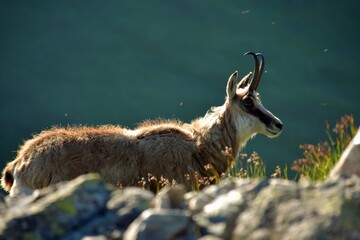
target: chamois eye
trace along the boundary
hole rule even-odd
[[[252,100],[250,99],[246,99],[248,100],[245,100],[243,104],[244,104],[245,108],[249,109],[253,108],[254,105]]]

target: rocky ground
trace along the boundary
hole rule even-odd
[[[236,179],[208,187],[197,193],[193,192],[186,193],[181,186],[163,189],[156,197],[151,192],[138,188],[115,189],[103,183],[96,174],[82,176],[72,181],[42,190],[35,191],[32,195],[13,199],[7,198],[0,203],[0,238],[13,239],[200,239],[360,239],[360,177],[341,178],[314,185],[304,182],[298,184],[290,181],[275,179],[266,180]]]
[[[186,192],[182,186],[166,188],[156,195],[149,191],[133,187],[122,189],[116,189],[106,184],[95,174],[83,175],[71,181],[35,191],[30,195],[11,198],[0,197],[0,239],[92,239],[96,240],[109,239],[201,239],[205,240],[228,239],[297,239],[360,239],[360,130],[344,152],[327,181],[320,183],[311,183],[304,180],[298,183],[291,181],[276,179],[265,180],[241,179],[226,180],[217,185],[208,186],[199,192]]]

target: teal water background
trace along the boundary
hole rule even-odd
[[[303,155],[298,146],[303,143],[316,143],[325,139],[325,120],[332,124],[344,114],[354,114],[356,123],[360,123],[360,56],[359,52],[360,34],[360,1],[253,0],[231,1],[202,0],[196,1],[96,1],[0,1],[0,168],[15,157],[18,146],[35,134],[54,125],[80,124],[85,125],[118,124],[132,128],[145,119],[159,118],[173,118],[188,121],[204,115],[211,106],[218,106],[224,103],[226,83],[229,75],[236,70],[243,76],[253,69],[253,59],[242,56],[245,51],[263,52],[266,62],[266,71],[258,89],[264,105],[284,122],[283,134],[278,139],[270,139],[259,135],[247,144],[245,151],[251,153],[255,149],[266,162],[268,171],[272,172],[276,165],[289,164]]]

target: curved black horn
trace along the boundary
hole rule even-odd
[[[264,58],[262,54],[261,53],[257,53],[256,56],[260,57],[259,75],[259,79],[256,86],[253,88],[256,90],[261,79],[263,72],[264,72],[265,64]]]
[[[264,58],[262,54],[260,53],[248,52],[243,55],[252,55],[255,61],[254,71],[252,79],[250,85],[250,89],[252,90],[256,90],[258,86],[262,75],[264,70]],[[259,58],[260,56],[260,62],[259,60],[258,56]]]

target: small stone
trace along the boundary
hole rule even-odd
[[[195,233],[191,232],[187,233],[187,229],[191,223],[191,218],[187,215],[185,211],[176,209],[148,209],[141,214],[129,227],[126,231],[124,235],[124,240],[131,240],[135,239],[142,240],[173,239],[183,237],[183,239],[195,239]],[[182,234],[188,234],[189,235],[182,236]]]
[[[206,235],[197,239],[200,240],[222,240],[224,239],[213,235]]]
[[[185,204],[184,203],[184,196],[186,192],[185,187],[182,185],[177,185],[175,186],[169,187],[165,187],[158,193],[154,199],[154,207],[158,209],[163,208],[184,208]]]
[[[86,236],[82,238],[80,239],[82,240],[106,240],[108,239],[104,236]]]

